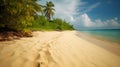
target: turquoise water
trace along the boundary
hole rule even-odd
[[[111,41],[115,42],[120,43],[120,29],[101,29],[99,30],[78,30],[81,32],[90,34],[94,36],[100,37],[108,40]]]

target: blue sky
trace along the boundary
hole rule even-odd
[[[84,7],[87,7],[93,4],[98,3],[99,3],[99,5],[91,11],[89,12],[87,12],[92,19],[96,19],[100,18],[104,20],[114,18],[112,17],[116,17],[120,18],[120,9],[119,8],[120,4],[120,0],[84,0],[84,1],[88,2],[86,6]],[[103,18],[103,16],[104,16],[104,17]]]
[[[54,17],[60,18],[64,19],[68,21],[72,24],[73,24],[75,28],[83,28],[81,29],[85,28],[84,29],[89,28],[93,28],[97,29],[95,28],[105,29],[103,28],[107,29],[120,28],[120,8],[119,10],[120,4],[120,0],[42,0],[38,3],[43,4],[45,4],[46,1],[52,1],[55,5],[55,15]]]

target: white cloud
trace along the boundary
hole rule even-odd
[[[55,4],[55,8],[56,12],[55,10],[55,16],[53,17],[61,18],[66,20],[70,22],[74,21],[73,15],[74,15],[78,12],[76,11],[77,5],[78,5],[80,0],[79,0],[44,0],[40,1],[40,3],[45,4],[46,2],[47,1],[51,1]]]
[[[84,8],[82,9],[83,8],[79,6],[82,6],[87,5],[87,2],[83,2],[82,0],[42,0],[40,1],[39,2],[39,3],[45,5],[47,1],[52,1],[55,5],[55,16],[53,17],[61,18],[67,20],[69,22],[74,22],[75,21],[74,17],[75,15],[79,15],[81,13],[85,13],[90,11],[97,7],[100,3],[96,3],[92,5],[88,6],[90,7]],[[81,8],[81,11],[80,12],[77,10],[80,10]]]
[[[82,12],[82,13],[86,13],[92,11],[92,10],[100,5],[100,2],[98,2],[94,4],[89,6],[89,7],[86,8],[85,6],[85,8]]]
[[[119,27],[120,29],[120,25],[118,21],[118,18],[108,19],[110,20],[102,21],[101,19],[93,20],[95,21],[91,20],[91,19],[87,14],[87,12],[93,11],[92,10],[100,5],[100,2],[98,2],[94,4],[88,6],[88,4],[87,4],[88,2],[84,2],[80,0],[43,0],[39,2],[41,3],[39,4],[41,4],[45,5],[46,1],[51,1],[55,4],[55,8],[56,12],[55,10],[55,16],[53,17],[61,18],[67,20],[68,22],[72,22],[76,28],[81,28],[79,27],[83,28],[87,28],[85,27],[90,28],[117,28]],[[74,15],[81,15],[76,17]],[[86,4],[88,7],[85,7]]]
[[[92,10],[97,7],[102,3],[98,2],[97,3],[90,5],[88,5],[88,2],[81,2],[82,4],[81,6],[80,4],[77,11],[79,12],[80,16],[81,15],[88,12],[92,11]],[[87,5],[87,6],[86,7],[86,5]]]
[[[61,2],[57,2],[57,0],[55,5],[57,6],[55,6],[56,12],[54,13],[56,13],[55,17],[61,18],[71,22],[74,20],[73,15],[74,15],[78,12],[76,12],[76,8],[78,3],[78,0],[61,0]]]
[[[73,22],[74,26],[77,28],[83,27],[86,28],[84,27],[91,28],[120,28],[120,24],[117,17],[115,17],[115,18],[104,21],[103,21],[99,19],[92,21],[90,17],[85,13],[86,14],[81,15],[74,20],[77,20]]]
[[[83,14],[82,16],[81,14],[82,21],[83,21],[85,26],[87,27],[91,26],[92,22],[90,18],[89,18],[87,14]]]

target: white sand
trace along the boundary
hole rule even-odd
[[[9,41],[4,42],[0,42],[0,67],[120,67],[120,58],[119,51],[115,52],[117,51],[112,52],[113,49],[114,50],[120,50],[120,45],[115,45],[113,46],[115,47],[109,47],[109,45],[113,45],[114,44],[101,43],[100,41],[97,41],[97,43],[93,43],[92,41],[89,41],[85,39],[82,37],[78,37],[76,31],[69,31],[59,32],[55,31],[51,32],[41,32],[37,31],[39,32],[34,32],[34,37],[30,38],[23,38],[19,40]],[[101,47],[100,44],[105,45],[107,44],[106,48],[108,45],[109,49],[105,48],[103,48],[104,46]],[[91,39],[96,41],[96,39],[88,37]],[[86,36],[81,33],[80,35],[86,37]],[[111,48],[112,50],[108,50]],[[100,45],[97,45],[98,44]]]

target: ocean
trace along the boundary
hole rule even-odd
[[[92,30],[78,30],[78,31],[89,34],[93,36],[95,36],[99,38],[103,38],[110,41],[115,42],[120,44],[120,29],[96,29]]]

